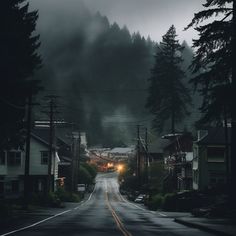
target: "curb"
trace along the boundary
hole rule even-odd
[[[186,220],[183,220],[175,218],[174,221],[174,222],[179,223],[186,226],[199,229],[206,232],[213,233],[220,236],[234,236],[234,234],[232,234],[221,231],[211,228],[208,227],[201,224],[194,223],[185,221]]]

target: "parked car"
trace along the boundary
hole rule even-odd
[[[145,198],[146,196],[147,195],[141,194],[133,201],[136,203],[144,203],[145,202]]]

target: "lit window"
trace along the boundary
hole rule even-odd
[[[47,151],[41,151],[41,164],[43,165],[47,165],[48,164],[49,152]]]

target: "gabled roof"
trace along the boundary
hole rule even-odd
[[[47,129],[33,129],[31,133],[31,136],[37,140],[38,141],[47,146],[49,146],[49,130]]]
[[[37,129],[33,129],[31,133],[31,137],[32,137],[38,141],[42,144],[43,144],[48,147],[50,146],[50,138],[49,129],[47,128],[39,128],[41,129],[35,128]],[[53,147],[55,148],[55,144]]]
[[[207,134],[202,138],[198,141],[196,141],[197,144],[202,145],[225,145],[226,143],[225,131],[226,131],[224,127],[217,127],[209,129]],[[228,127],[227,129],[228,135],[228,142],[231,143],[231,128]]]
[[[109,150],[109,153],[116,154],[128,154],[133,152],[135,148],[133,147],[115,147],[117,148],[113,148],[110,152]]]

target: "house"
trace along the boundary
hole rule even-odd
[[[169,140],[169,144],[164,147],[164,158],[165,168],[168,174],[165,179],[164,184],[166,192],[178,191],[191,190],[192,188],[192,166],[193,154],[192,147],[193,139],[191,133],[178,133],[174,134],[169,134],[162,137]]]
[[[25,151],[20,149],[16,150],[12,149],[7,151],[2,151],[0,155],[0,196],[6,198],[15,198],[23,195],[24,187],[25,160]],[[31,187],[30,192],[42,192],[46,191],[47,182],[48,178],[48,171],[49,149],[49,137],[48,130],[33,130],[31,134],[30,156],[29,177],[30,185]],[[56,179],[58,174],[58,167],[59,159],[56,148],[54,145],[53,152],[51,174],[52,178]]]
[[[202,190],[219,187],[223,189],[226,185],[227,177],[227,152],[230,142],[230,128],[218,127],[202,131],[198,131],[198,139],[194,142],[193,147],[193,152],[194,156],[193,161],[193,189],[198,190]]]
[[[131,146],[132,147],[118,147],[114,148],[109,151],[108,152],[108,158],[109,158],[116,161],[128,161],[129,159],[134,157],[135,147]]]
[[[47,129],[34,129],[32,132],[31,137],[30,160],[30,177],[33,188],[32,191],[35,192],[39,192],[46,191],[47,182],[48,178],[48,169],[49,151],[50,147],[49,136],[49,130]],[[53,180],[54,186],[54,190],[56,187],[56,181],[58,177],[58,166],[60,162],[60,159],[58,155],[58,148],[54,143],[53,146],[52,158],[51,173],[51,177],[54,181]]]

